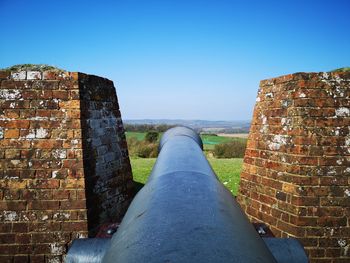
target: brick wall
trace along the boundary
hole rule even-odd
[[[255,108],[244,161],[238,198],[239,202],[252,221],[262,221],[268,224],[275,235],[281,237],[293,236],[298,238],[305,246],[311,262],[350,262],[350,256],[350,139],[350,73],[297,73],[282,77],[261,81]]]
[[[79,73],[79,77],[81,101],[81,113],[83,116],[82,129],[84,152],[85,179],[87,194],[88,214],[90,234],[94,236],[98,227],[102,224],[108,222],[114,222],[110,219],[120,219],[125,212],[129,204],[130,192],[132,185],[131,169],[128,154],[127,145],[117,99],[114,86],[112,81],[94,76]]]
[[[14,72],[0,71],[0,219],[0,262],[61,262],[69,243],[72,239],[94,234],[97,227],[104,223],[118,220],[125,210],[130,200],[130,191],[132,187],[132,178],[126,143],[115,90],[112,82],[103,78],[77,73],[53,70],[41,72],[37,71],[28,71]]]

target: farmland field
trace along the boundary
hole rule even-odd
[[[226,159],[220,159],[210,158],[208,159],[213,169],[219,178],[222,183],[231,191],[233,195],[236,195],[237,193],[241,170],[242,164],[242,158]],[[137,182],[144,184],[146,181],[151,171],[156,159],[154,158],[131,158],[131,162],[134,180]]]

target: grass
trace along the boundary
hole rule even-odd
[[[227,142],[234,140],[233,138],[227,137],[218,136],[212,135],[201,135],[201,137],[204,145],[205,144],[213,145]]]
[[[208,160],[222,183],[231,191],[233,195],[237,194],[240,177],[240,175],[242,164],[242,158],[228,159],[221,159],[209,158]],[[144,184],[146,182],[149,175],[156,160],[155,158],[131,158],[131,164],[133,172],[134,181]]]
[[[204,150],[213,150],[216,144],[219,144],[237,140],[246,140],[246,138],[229,137],[210,135],[201,135],[204,147]],[[126,132],[126,137],[129,138],[135,138],[139,141],[141,141],[145,139],[146,132]],[[160,138],[162,134],[160,134],[159,138]]]
[[[127,138],[135,138],[139,141],[143,141],[145,138],[146,132],[127,132],[125,133]]]
[[[232,194],[236,196],[237,194],[240,179],[240,175],[242,167],[243,160],[242,158],[224,159],[209,158],[208,160],[210,163],[213,169],[219,178],[222,183],[232,192]]]

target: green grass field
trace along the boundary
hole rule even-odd
[[[208,158],[209,161],[213,169],[219,178],[222,183],[231,191],[233,195],[237,195],[238,186],[240,178],[240,174],[242,165],[242,158],[228,159],[222,159]],[[131,158],[131,162],[133,173],[134,181],[144,184],[146,181],[149,175],[156,160],[155,158]]]
[[[125,135],[126,133],[126,138],[135,138],[139,141],[141,141],[145,139],[145,137],[146,133],[144,132],[126,132]]]
[[[204,147],[204,150],[213,150],[216,144],[219,144],[237,140],[246,140],[245,138],[227,137],[211,135],[201,135]],[[146,132],[126,132],[126,137],[129,138],[135,138],[139,141],[141,141],[145,139]],[[161,133],[159,137],[161,137],[162,134]]]

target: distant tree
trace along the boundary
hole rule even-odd
[[[154,131],[150,131],[146,133],[145,137],[145,141],[150,143],[154,143],[158,140],[159,134],[158,132]]]
[[[124,128],[126,131],[133,132],[144,132],[151,131],[164,132],[169,129],[173,127],[174,127],[174,125],[170,125],[162,124],[158,125],[146,124],[124,124]]]

